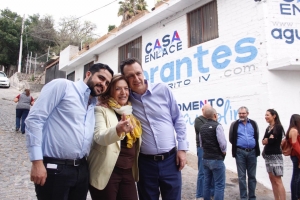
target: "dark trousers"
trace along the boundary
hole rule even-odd
[[[298,168],[298,158],[295,156],[290,156],[291,159],[293,164],[293,172],[291,182],[291,199],[294,200],[298,200],[300,197],[300,168]]]
[[[176,164],[176,153],[174,153],[164,160],[160,161],[156,161],[150,158],[139,156],[139,180],[137,184],[139,196],[139,200],[159,200],[160,191],[163,200],[181,200],[181,186],[182,184],[181,171],[178,170],[178,166]]]
[[[44,186],[42,186],[35,184],[36,193],[38,200],[86,200],[87,196],[89,179],[89,175],[88,166],[86,160],[78,166],[64,165],[58,164],[56,169],[50,169],[46,168],[47,174],[47,178]],[[48,163],[44,163],[46,167]]]
[[[116,167],[114,169],[107,185],[103,190],[99,190],[96,188],[90,185],[89,188],[90,193],[93,200],[137,200],[137,192],[134,177],[133,179],[132,169],[124,169]]]
[[[16,109],[16,128],[20,128],[20,122],[22,118],[21,128],[21,132],[24,133],[25,133],[25,119],[27,118],[29,111],[28,109]]]

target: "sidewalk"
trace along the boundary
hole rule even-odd
[[[25,135],[23,135],[19,132],[15,133],[15,107],[16,105],[13,101],[14,97],[18,95],[20,92],[13,88],[5,89],[0,87],[0,158],[2,162],[0,162],[0,199],[11,200],[22,199],[27,200],[36,199],[35,195],[34,186],[29,177],[31,166],[26,147]],[[197,175],[197,156],[196,156],[188,152],[188,165],[186,165],[182,172],[182,179],[183,183],[182,190],[182,200],[194,200],[195,196]],[[237,174],[227,170],[226,175],[226,179],[225,200],[234,200],[239,199],[239,194]],[[258,183],[256,192],[257,194],[257,200],[274,200],[272,191]],[[31,95],[35,98],[40,94],[38,93],[32,93]],[[287,193],[287,199],[290,199],[290,195]]]

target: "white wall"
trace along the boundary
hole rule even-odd
[[[218,12],[219,38],[204,43],[193,47],[188,48],[188,37],[186,13],[210,1],[201,1],[188,8],[184,8],[179,12],[170,11],[170,17],[154,25],[139,33],[133,38],[129,38],[123,43],[99,55],[98,61],[109,65],[116,73],[118,66],[118,47],[142,35],[142,65],[150,82],[164,82],[172,88],[187,125],[188,137],[190,144],[190,152],[196,154],[196,148],[194,128],[194,119],[201,114],[201,102],[211,102],[219,114],[219,120],[223,126],[228,140],[228,131],[231,122],[237,119],[237,111],[240,106],[248,106],[250,113],[249,118],[257,121],[260,131],[260,141],[263,137],[267,124],[264,119],[265,111],[269,108],[275,108],[278,112],[285,128],[287,128],[290,115],[294,113],[299,113],[300,107],[300,71],[268,71],[268,61],[288,57],[294,58],[299,55],[299,40],[295,40],[293,44],[289,44],[279,39],[272,37],[270,32],[273,28],[273,21],[292,21],[294,29],[299,27],[299,17],[293,16],[284,16],[277,13],[280,5],[285,0],[263,1],[259,2],[234,0],[226,1],[218,1]],[[269,180],[262,157],[258,157],[257,180],[271,189]],[[166,52],[163,57],[150,60],[150,56],[145,51],[153,49],[158,38],[161,46],[166,44]],[[227,155],[225,161],[227,169],[236,171],[235,161],[231,154],[231,145],[228,141]],[[289,191],[289,183],[291,175],[290,159],[285,157],[285,169],[284,182],[286,190]],[[172,40],[174,33],[177,40],[167,45],[162,38]],[[79,66],[76,70],[76,75],[83,71],[83,66]],[[224,54],[226,50],[227,56],[217,59],[218,55]],[[180,66],[181,61],[187,62]],[[264,146],[260,143],[261,151]],[[163,56],[161,50],[159,56]]]
[[[99,57],[97,63],[101,63],[109,65],[109,67],[113,70],[115,74],[118,73],[118,47],[116,47],[114,48],[109,50],[99,55]]]
[[[196,153],[195,135],[193,126],[195,117],[201,114],[201,109],[199,105],[199,101],[211,100],[218,113],[228,139],[228,130],[231,122],[237,118],[237,109],[241,106],[247,106],[250,111],[249,117],[257,121],[260,131],[260,142],[263,137],[267,124],[264,119],[265,111],[269,108],[273,108],[277,109],[282,119],[283,126],[287,127],[290,115],[294,113],[299,113],[299,103],[295,106],[285,103],[290,95],[293,99],[292,102],[299,102],[299,88],[300,84],[299,73],[292,71],[276,72],[268,70],[268,57],[270,53],[277,58],[282,54],[280,50],[273,47],[280,41],[274,40],[267,33],[269,28],[266,23],[269,14],[265,12],[265,6],[275,8],[274,2],[267,4],[264,2],[256,3],[253,1],[242,1],[234,0],[230,1],[218,1],[219,38],[204,43],[194,47],[188,48],[187,23],[185,12],[192,10],[188,8],[159,23],[143,32],[143,67],[149,77],[150,81],[157,82],[165,82],[169,84],[175,83],[176,87],[173,91],[179,104],[183,107],[183,103],[187,108],[190,102],[194,106],[187,110],[182,110],[187,126],[191,152]],[[171,39],[175,30],[178,32],[182,45],[182,49],[180,50],[152,61],[147,60],[145,50],[147,44],[151,42],[153,47],[156,40],[158,38],[162,46],[162,38],[168,33]],[[222,69],[217,69],[212,62],[213,52],[222,45],[226,45],[231,51],[232,55],[225,58],[231,61],[227,66]],[[270,182],[265,168],[265,164],[263,158],[258,156],[258,164],[257,175],[258,181],[271,188]],[[203,51],[207,51],[203,58],[203,67],[209,68],[208,72],[203,73],[198,70],[198,60],[194,56],[200,46]],[[291,174],[291,167],[289,157],[285,159],[285,171],[284,182],[286,190],[289,191],[289,185]],[[231,145],[228,140],[228,154],[225,161],[227,168],[236,172],[235,158],[234,160],[231,155]],[[178,69],[176,61],[187,57],[191,62],[191,69],[187,70],[186,64],[182,65],[180,72],[181,77],[177,80],[176,69]],[[164,81],[160,74],[166,63],[174,62],[169,65],[172,70],[165,70],[163,74],[167,77],[170,75],[170,71],[174,71],[174,76],[170,76],[172,81]],[[239,41],[243,41],[242,47],[249,46],[252,50],[247,49],[248,53],[241,53],[235,46]],[[238,57],[249,57],[249,61],[244,63],[239,63],[234,60]],[[284,49],[284,54],[295,55],[295,52],[291,53],[285,52],[288,50],[296,50],[291,45]],[[186,79],[188,85],[184,86],[183,83]],[[226,59],[217,60],[221,63]],[[262,150],[264,145],[259,144]],[[158,71],[151,75],[154,70]],[[198,2],[198,7],[202,4]],[[180,86],[177,82],[181,81]],[[193,9],[197,7],[193,5]]]

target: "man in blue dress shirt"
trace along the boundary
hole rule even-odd
[[[163,200],[181,200],[181,171],[186,163],[186,150],[188,150],[188,142],[186,138],[186,125],[178,107],[175,99],[169,87],[164,84],[160,83],[153,84],[144,79],[143,70],[139,61],[133,57],[122,62],[120,68],[122,73],[126,78],[129,83],[131,91],[130,98],[133,108],[133,113],[141,122],[143,131],[142,136],[142,142],[139,159],[139,174],[138,191],[140,200],[158,200],[160,192]],[[177,133],[175,138],[174,129]],[[178,143],[178,147],[176,149],[176,143]]]
[[[256,178],[257,158],[260,154],[260,150],[258,141],[259,137],[259,132],[257,123],[255,121],[248,118],[249,112],[247,107],[243,106],[238,109],[239,119],[233,122],[230,127],[229,134],[229,140],[232,145],[232,156],[235,157],[236,161],[239,182],[240,200],[255,200],[256,198],[255,192],[257,183]],[[247,172],[248,181],[246,182],[246,174]],[[247,190],[247,183],[248,182],[248,193]]]
[[[73,82],[66,79],[55,79],[44,86],[37,101],[31,110],[26,120],[26,128],[27,146],[32,164],[31,175],[31,179],[35,184],[36,195],[39,200],[61,200],[65,199],[80,200],[86,200],[88,189],[89,175],[86,157],[89,153],[92,141],[95,122],[94,115],[94,107],[97,101],[96,97],[105,91],[111,80],[114,72],[105,64],[98,63],[91,66],[87,72],[84,81]]]

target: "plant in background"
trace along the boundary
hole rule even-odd
[[[109,32],[115,28],[117,27],[114,25],[109,25],[108,28],[108,32]]]

